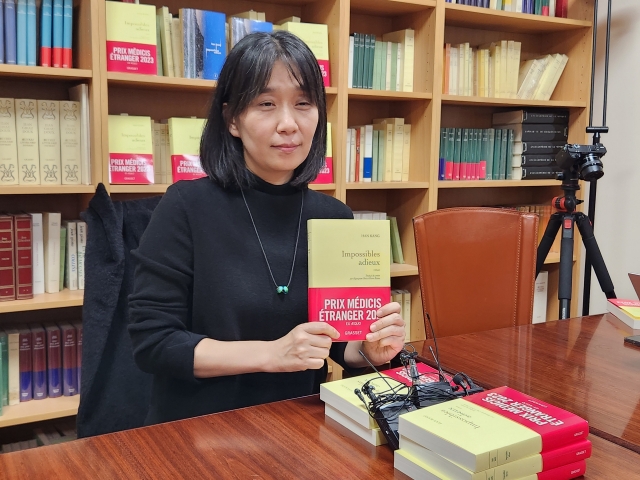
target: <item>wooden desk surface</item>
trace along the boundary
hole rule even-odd
[[[299,399],[281,402],[79,440],[63,444],[0,455],[0,477],[11,479],[45,478],[50,479],[159,479],[163,478],[208,479],[246,478],[275,479],[374,479],[407,478],[393,469],[393,452],[386,446],[374,447],[324,415],[324,404],[317,395]],[[637,478],[628,472],[640,472],[640,455],[591,434],[593,453],[588,461],[586,479]]]
[[[438,338],[438,343],[441,366],[446,370],[453,372],[463,371],[482,387],[490,388],[506,385],[568,410],[588,420],[592,433],[640,453],[640,348],[625,346],[623,339],[634,332],[612,315],[606,314],[455,336]],[[428,342],[414,343],[425,362],[433,364]]]

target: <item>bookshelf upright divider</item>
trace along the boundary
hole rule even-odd
[[[334,183],[310,187],[345,202],[354,210],[377,210],[396,217],[406,264],[391,266],[392,288],[411,292],[411,341],[425,339],[425,335],[413,233],[412,218],[425,212],[456,206],[531,204],[549,203],[553,197],[561,194],[560,183],[552,180],[530,181],[485,180],[450,182],[438,180],[440,127],[491,128],[493,113],[525,107],[561,107],[570,110],[569,143],[588,143],[585,131],[589,115],[593,0],[569,0],[569,19],[520,14],[447,3],[443,0],[243,0],[235,3],[222,0],[140,0],[155,6],[167,6],[175,16],[182,7],[221,11],[228,16],[251,9],[264,12],[269,22],[296,15],[303,21],[328,25],[331,83],[327,90],[328,119],[332,126],[334,171]],[[62,211],[63,220],[77,218],[86,207],[98,183],[103,182],[114,199],[123,199],[162,194],[169,185],[109,185],[108,115],[123,113],[148,116],[157,121],[171,117],[205,117],[215,85],[214,81],[106,72],[106,0],[74,0],[74,53],[72,69],[0,65],[0,88],[3,97],[68,100],[68,87],[83,83],[89,84],[92,184],[76,186],[0,186],[0,211]],[[468,42],[475,47],[491,41],[513,39],[522,42],[522,60],[554,52],[568,54],[569,62],[549,101],[443,95],[443,44]],[[346,160],[346,131],[349,126],[370,124],[374,118],[401,117],[412,126],[409,182],[347,183]],[[353,32],[375,34],[380,41],[383,34],[407,28],[415,30],[413,92],[397,92],[348,88],[349,36]],[[38,318],[37,311],[67,307],[76,316],[82,301],[76,296],[51,294],[50,303],[42,298],[0,305],[0,327],[19,316],[25,322]],[[545,268],[549,270],[548,319],[557,319],[558,259],[550,254]],[[13,408],[11,423],[27,423],[41,414],[29,413],[31,401]],[[46,410],[47,419],[70,414],[69,405]],[[571,315],[577,314],[578,281],[574,282]],[[580,247],[576,242],[573,278],[577,278]],[[15,413],[15,409],[24,409],[24,422]]]

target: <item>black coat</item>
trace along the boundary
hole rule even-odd
[[[77,419],[78,437],[87,437],[142,426],[147,413],[150,398],[152,376],[141,371],[134,363],[131,340],[126,328],[129,322],[128,297],[133,285],[134,266],[130,252],[136,248],[153,212],[161,197],[122,201],[113,201],[100,183],[95,193],[82,217],[87,224],[87,241],[85,259],[85,286],[83,310],[83,344],[80,404]]]

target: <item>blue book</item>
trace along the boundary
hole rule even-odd
[[[63,24],[62,47],[62,68],[71,68],[72,64],[72,43],[73,9],[73,0],[64,0],[63,7]]]
[[[46,334],[47,356],[47,373],[48,383],[47,387],[48,393],[48,397],[53,398],[62,396],[62,379],[61,374],[62,356],[61,332],[57,326],[52,324],[45,325]]]
[[[4,0],[0,0],[0,64],[5,63],[4,52],[4,4],[3,6]]]
[[[51,67],[52,49],[52,23],[53,5],[52,0],[43,0],[41,8],[41,20],[40,25],[41,29],[40,40],[40,66]]]
[[[226,55],[225,14],[221,13],[209,11],[203,11],[203,32],[204,40],[203,57],[204,59],[203,64],[204,68],[203,73],[203,78],[213,80],[218,80],[220,72],[224,63]]]
[[[16,11],[16,32],[17,36],[16,40],[17,56],[17,65],[27,65],[27,7],[26,0],[17,0]]]
[[[32,380],[32,332],[27,328],[19,328],[19,375],[20,397],[20,402],[30,401],[33,397]]]
[[[27,0],[27,65],[32,66],[36,66],[37,52],[37,43],[36,20],[36,0]]]
[[[53,50],[52,53],[52,67],[62,67],[62,56],[63,34],[63,0],[53,0],[52,45]]]

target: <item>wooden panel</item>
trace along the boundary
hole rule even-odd
[[[11,312],[28,311],[79,306],[83,305],[83,298],[84,290],[77,290],[73,291],[66,289],[58,293],[47,293],[35,295],[33,299],[8,301],[0,303],[0,314]]]
[[[24,211],[29,212],[43,212],[52,211],[61,212],[63,220],[70,220],[79,218],[79,214],[84,208],[80,195],[66,194],[56,195],[53,202],[52,197],[48,195],[33,195],[0,195],[0,211],[15,212]]]
[[[56,398],[48,398],[40,400],[34,400],[27,402],[23,402],[17,405],[3,407],[3,414],[0,418],[0,428],[15,425],[71,416],[77,414],[80,398],[79,394],[71,397],[64,396]]]
[[[438,344],[441,364],[445,370],[453,372],[462,371],[487,389],[506,385],[547,402],[560,406],[588,420],[591,433],[640,453],[640,382],[634,381],[640,368],[640,348],[624,346],[623,340],[626,335],[636,333],[612,315],[606,314],[488,331],[465,335],[438,338]],[[424,342],[422,356],[429,364],[433,362]],[[625,394],[614,394],[621,387]]]
[[[455,188],[439,189],[438,208],[448,208],[458,206],[493,206],[516,205],[530,205],[547,203],[551,201],[552,197],[559,195],[562,193],[559,189],[561,183],[557,181],[557,187],[552,186],[542,187],[534,187],[528,188],[519,186],[496,188]]]

